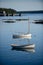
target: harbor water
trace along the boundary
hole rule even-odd
[[[37,13],[31,14],[27,13],[29,14],[23,14],[20,16],[0,16],[0,65],[43,65],[43,24],[36,24],[31,22],[36,22],[33,20],[42,20],[43,18],[43,13],[41,13],[37,14],[39,13],[35,14]],[[28,51],[14,49],[13,51],[11,45],[12,44],[20,45],[29,44],[35,44],[34,52],[32,51],[26,50]],[[32,34],[32,38],[30,39],[24,39],[18,38],[20,39],[15,39],[13,38],[13,34],[26,34],[27,33],[31,33]],[[19,19],[29,19],[27,21],[25,20],[21,21],[23,20],[19,21],[15,21],[15,23],[6,23],[2,20],[6,20],[5,19],[9,20],[7,19],[14,19],[12,20]]]

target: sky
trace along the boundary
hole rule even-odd
[[[6,8],[10,8],[14,9],[18,11],[28,11],[39,10],[43,10],[43,0],[0,0],[0,7]]]

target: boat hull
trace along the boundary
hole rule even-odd
[[[31,39],[31,36],[33,35],[29,34],[24,34],[20,35],[13,35],[13,38],[27,38]]]
[[[11,44],[12,47],[18,49],[32,49],[36,46],[33,44],[21,45],[20,46],[13,44]]]

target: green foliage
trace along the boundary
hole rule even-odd
[[[12,14],[16,13],[16,10],[12,9],[8,8],[10,9],[6,8],[0,8],[0,12],[1,12],[5,11],[7,15],[8,14]]]

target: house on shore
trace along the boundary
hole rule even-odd
[[[4,11],[0,11],[0,16],[6,16],[6,12]]]

